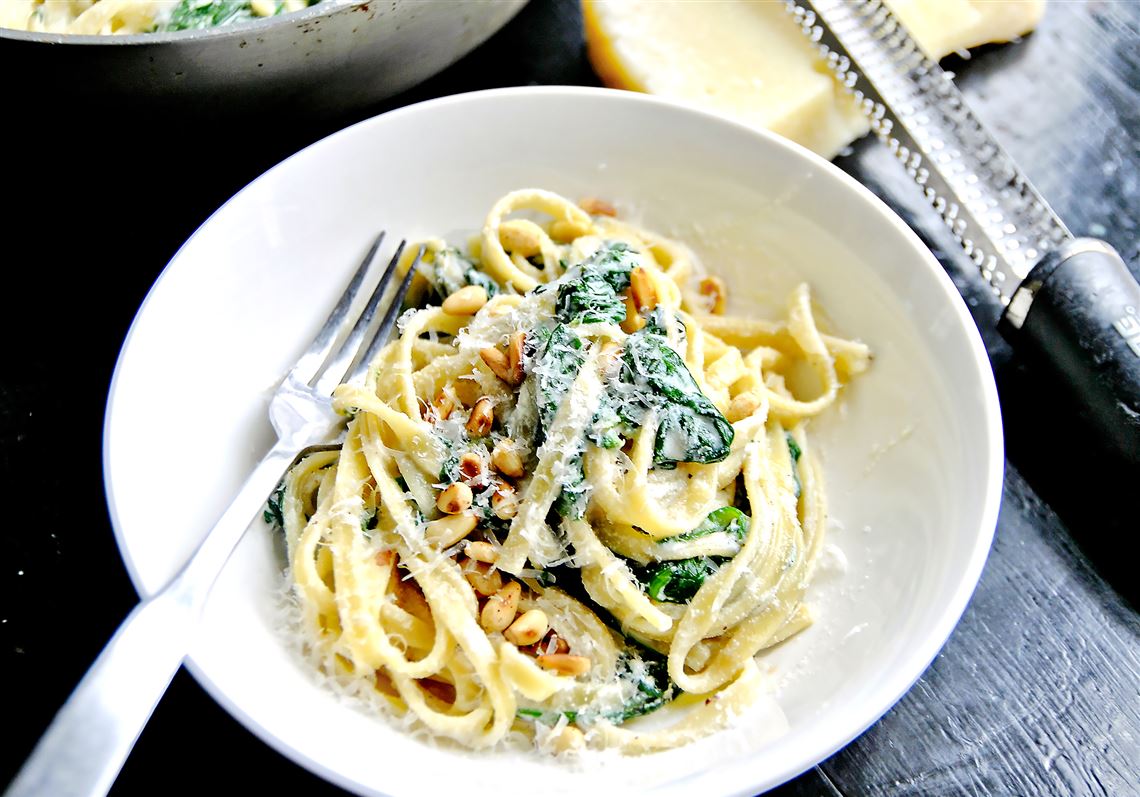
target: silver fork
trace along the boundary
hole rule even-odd
[[[281,383],[270,401],[269,417],[279,439],[254,469],[224,513],[180,572],[159,592],[139,604],[126,618],[58,713],[6,792],[6,797],[76,797],[106,794],[144,726],[183,661],[208,594],[227,559],[289,466],[318,444],[330,442],[345,422],[332,408],[331,393],[338,384],[359,378],[390,334],[423,251],[419,252],[389,302],[389,307],[374,335],[368,332],[392,279],[405,245],[402,241],[359,315],[350,314],[363,285],[370,280],[385,233],[380,233],[315,339]]]

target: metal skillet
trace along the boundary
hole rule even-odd
[[[496,0],[474,3],[463,0],[437,0],[427,3],[410,0],[326,0],[299,12],[206,29],[126,35],[68,35],[0,29],[0,71],[10,77],[8,98],[15,108],[32,109],[44,103],[59,107],[76,104],[181,116],[287,114],[314,118],[327,117],[369,105],[406,89],[447,67],[491,36],[525,5],[526,0]]]

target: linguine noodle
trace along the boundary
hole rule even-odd
[[[754,657],[810,625],[813,616],[803,597],[823,538],[826,511],[822,477],[807,435],[808,420],[831,407],[844,384],[869,366],[867,346],[819,331],[805,284],[791,292],[783,319],[771,321],[724,315],[725,288],[684,245],[617,219],[603,202],[576,204],[545,190],[521,190],[499,199],[466,253],[428,239],[398,336],[378,353],[363,384],[338,387],[334,405],[350,416],[342,449],[312,454],[289,471],[275,507],[285,529],[291,585],[308,645],[329,673],[369,685],[390,709],[433,734],[473,748],[491,748],[519,730],[563,750],[586,743],[636,753],[675,747],[719,729],[756,699],[765,684]],[[703,697],[661,729],[626,722],[688,695]]]

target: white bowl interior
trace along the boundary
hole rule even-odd
[[[451,789],[467,794],[499,794],[508,757],[514,783],[540,783],[548,795],[634,787],[665,793],[753,793],[796,774],[832,753],[881,715],[921,673],[948,636],[976,582],[994,529],[1001,477],[1001,431],[992,376],[971,318],[937,263],[908,229],[866,190],[823,161],[777,138],[647,97],[592,90],[531,88],[461,96],[404,109],[357,125],[309,148],[266,174],[219,210],[181,250],[152,291],[132,328],[112,387],[105,437],[107,487],[120,546],[137,585],[145,595],[159,589],[196,546],[272,437],[264,412],[270,392],[320,324],[378,227],[408,238],[474,231],[495,199],[513,188],[536,187],[615,200],[624,213],[694,246],[711,270],[726,277],[737,311],[777,315],[789,288],[804,280],[835,331],[869,342],[876,354],[872,370],[849,387],[837,411],[815,422],[811,434],[823,458],[832,516],[828,550],[809,594],[819,616],[816,625],[761,660],[773,695],[731,733],[649,758],[593,757],[574,767],[514,754],[474,754],[433,747],[346,705],[322,687],[279,632],[276,603],[284,561],[267,527],[255,522],[216,584],[191,655],[193,670],[217,698],[262,737],[296,759],[356,792],[398,794]]]

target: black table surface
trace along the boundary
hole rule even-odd
[[[403,96],[339,120],[190,121],[107,114],[45,103],[33,108],[12,108],[1,126],[5,209],[1,210],[5,367],[0,375],[0,481],[5,495],[4,548],[8,561],[0,580],[5,732],[0,782],[8,782],[66,696],[137,599],[115,547],[101,480],[102,419],[110,377],[124,336],[145,293],[178,246],[217,206],[272,164],[345,124],[425,98],[490,87],[535,84],[599,84],[585,57],[577,0],[533,0],[506,28],[462,61]],[[1048,380],[1014,356],[993,330],[1001,308],[881,144],[866,138],[836,162],[890,203],[927,242],[961,291],[986,342],[1002,400],[1007,460],[1002,504],[994,545],[976,592],[956,630],[928,670],[895,707],[847,748],[772,793],[783,795],[1140,795],[1140,584],[1129,545],[1137,532],[1137,478],[1101,460]],[[1053,0],[1038,31],[1015,44],[988,47],[945,63],[982,116],[1074,232],[1104,237],[1140,272],[1140,2],[1061,2]],[[228,793],[344,794],[259,742],[181,671],[146,728],[111,794]]]

